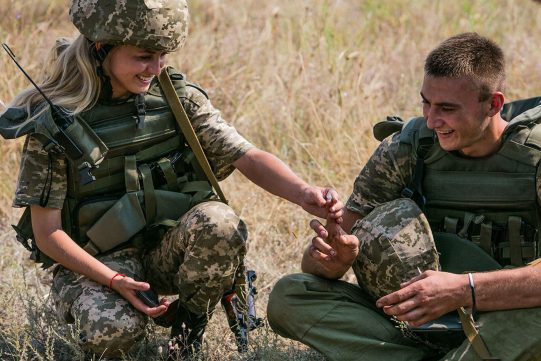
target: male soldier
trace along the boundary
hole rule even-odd
[[[318,350],[331,360],[422,360],[443,358],[447,360],[478,360],[476,342],[469,343],[462,334],[458,341],[448,333],[441,334],[444,343],[434,344],[412,330],[460,308],[481,312],[476,320],[479,332],[490,356],[505,360],[541,360],[539,325],[541,314],[541,265],[524,265],[539,257],[538,244],[540,218],[539,208],[541,192],[538,165],[541,155],[541,106],[537,106],[508,122],[501,116],[516,113],[511,108],[504,108],[504,58],[502,50],[490,40],[472,32],[448,38],[428,55],[424,67],[425,73],[420,94],[423,102],[423,117],[410,120],[402,129],[383,141],[358,176],[341,225],[328,221],[326,227],[313,220],[311,226],[317,234],[305,252],[302,261],[302,274],[289,275],[279,281],[270,296],[268,310],[269,323],[278,334],[300,341]],[[360,287],[338,280],[352,266]]]

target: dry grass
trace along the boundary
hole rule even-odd
[[[541,95],[541,54],[535,34],[541,34],[541,6],[529,1],[467,0],[438,2],[397,0],[379,1],[308,0],[263,2],[255,0],[191,0],[192,26],[187,46],[177,54],[170,56],[169,63],[187,73],[189,78],[206,88],[213,102],[236,127],[256,145],[277,155],[302,177],[313,184],[335,186],[345,199],[351,190],[354,178],[377,144],[371,137],[371,125],[390,113],[408,117],[419,114],[419,94],[423,60],[427,52],[448,36],[465,31],[476,31],[495,39],[506,51],[508,62],[508,99]],[[18,165],[20,140],[0,143],[0,213],[3,225],[0,239],[0,359],[76,359],[82,357],[67,329],[58,326],[47,311],[46,298],[50,275],[41,272],[30,262],[24,249],[15,242],[8,225],[16,221],[18,213],[10,207]],[[285,274],[298,271],[301,253],[310,234],[306,226],[310,217],[297,207],[265,193],[235,173],[223,183],[232,205],[248,224],[251,236],[247,265],[258,270],[258,311],[263,316],[269,292],[276,280]],[[31,75],[38,77],[40,62],[57,37],[76,34],[67,18],[66,1],[0,0],[0,40],[9,44]],[[320,357],[300,345],[283,340],[267,329],[259,330],[248,355],[237,355],[231,337],[223,339],[226,323],[222,313],[218,311],[207,334],[208,360],[312,360]],[[0,109],[28,83],[3,53],[0,57]],[[129,359],[158,359],[157,350],[165,335],[159,332],[139,347]]]

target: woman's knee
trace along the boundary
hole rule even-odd
[[[118,295],[113,297],[102,294],[98,295],[82,296],[72,307],[72,312],[79,325],[80,333],[80,340],[82,347],[96,354],[107,356],[118,356],[123,352],[127,352],[137,341],[143,337],[145,328],[148,318],[144,315],[136,310],[125,300]]]
[[[235,213],[232,208],[221,202],[212,201],[202,203],[196,206],[187,214],[186,225],[188,232],[192,234],[198,243],[207,243],[214,244],[219,242],[221,247],[244,251],[247,238],[247,229],[245,224]]]

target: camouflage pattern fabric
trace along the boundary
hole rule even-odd
[[[439,270],[439,258],[427,219],[415,203],[411,199],[401,198],[376,207],[371,213],[364,218],[356,222],[352,229],[352,233],[360,239],[360,252],[352,266],[360,287],[364,289],[376,299],[400,289],[400,284],[419,274],[419,271],[432,270]]]
[[[179,225],[168,232],[158,247],[141,256],[136,249],[125,249],[97,258],[102,262],[116,271],[137,279],[149,282],[152,288],[161,295],[178,294],[182,304],[191,311],[197,314],[211,313],[225,290],[231,289],[236,269],[245,255],[247,232],[244,222],[236,215],[232,209],[223,203],[213,201],[197,205],[181,217]],[[53,281],[52,294],[58,315],[68,323],[79,322],[81,329],[80,341],[83,347],[96,354],[107,356],[119,356],[121,351],[125,352],[143,336],[148,317],[137,311],[116,292],[83,276],[74,273],[64,268],[60,268]]]
[[[413,166],[411,158],[411,146],[407,144],[399,144],[399,133],[395,133],[383,141],[376,150],[361,171],[354,182],[353,191],[346,204],[346,208],[353,212],[360,214],[363,217],[367,215],[377,206],[402,197],[401,192],[411,179]]]
[[[85,37],[91,40],[113,45],[126,44],[146,49],[173,52],[184,45],[187,36],[189,17],[187,4],[185,0],[77,0],[73,0],[69,12],[72,22]]]
[[[80,328],[80,345],[86,350],[96,354],[108,357],[120,356],[120,351],[127,352],[135,342],[143,337],[148,317],[134,309],[130,303],[117,293],[106,286],[99,284],[84,276],[61,267],[54,277],[51,292],[57,315],[68,323],[77,323]],[[142,263],[138,257],[138,251],[134,249],[126,249],[97,258],[112,269],[138,280],[144,280],[144,273]]]
[[[42,149],[41,143],[35,138],[31,136],[27,136],[22,153],[19,173],[13,205],[15,207],[22,207],[34,204],[35,206],[46,200],[41,197],[45,194],[44,190],[46,186],[45,181],[50,173],[51,181],[51,186],[46,203],[48,207],[60,209],[62,208],[67,189],[66,172],[66,161],[65,157],[49,153]]]
[[[243,137],[229,124],[222,118],[219,111],[212,105],[210,101],[201,91],[194,87],[188,85],[187,90],[186,111],[214,172],[219,180],[223,180],[235,170],[233,163],[254,146]],[[13,207],[24,207],[34,204],[40,204],[40,200],[44,186],[44,180],[49,176],[52,180],[52,186],[47,207],[62,209],[67,190],[66,173],[66,164],[64,156],[48,155],[37,140],[30,136],[26,141],[22,156],[19,177],[16,187],[15,197],[13,203]],[[50,160],[53,166],[49,169]]]
[[[174,294],[179,293],[179,299],[188,310],[196,314],[204,314],[212,311],[225,291],[232,289],[235,272],[246,253],[247,230],[245,224],[234,212],[230,207],[223,203],[215,201],[210,201],[195,206],[180,218],[180,225],[168,231],[159,245],[144,256],[143,260],[145,268],[148,272],[148,281],[162,294]]]

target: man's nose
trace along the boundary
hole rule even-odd
[[[441,126],[443,122],[442,121],[438,116],[438,114],[433,110],[435,109],[431,107],[431,108],[424,111],[423,114],[425,118],[427,123],[427,127],[430,129],[435,129]]]

